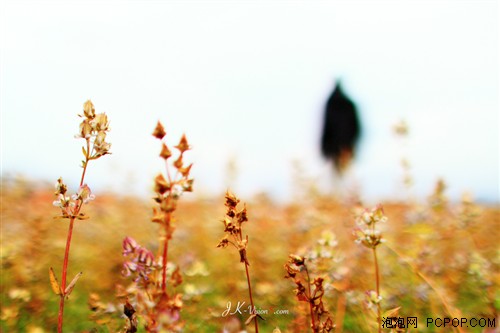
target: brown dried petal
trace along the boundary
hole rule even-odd
[[[97,114],[95,118],[92,120],[91,124],[94,129],[95,130],[99,132],[102,131],[108,131],[109,123],[107,115],[104,113],[99,113],[101,114]]]
[[[181,284],[183,280],[180,271],[180,269],[177,265],[177,267],[172,274],[171,279],[173,287],[176,287]]]
[[[228,246],[229,244],[229,239],[228,241],[227,236],[226,236],[218,243],[217,247],[220,247],[224,248]]]
[[[164,159],[167,160],[168,158],[172,156],[172,154],[168,147],[165,143],[162,143],[162,149],[159,156]]]
[[[183,166],[183,164],[182,153],[174,162],[173,164],[175,168],[176,168],[180,170]]]
[[[163,194],[169,190],[170,189],[170,185],[166,180],[163,175],[164,174],[159,174],[155,179],[155,192],[162,194]]]
[[[286,274],[285,278],[295,278],[296,274],[300,272],[299,271],[288,264],[285,264],[284,266],[287,272],[287,276]]]
[[[88,120],[89,119],[84,119],[80,125],[79,134],[80,137],[85,138],[89,138],[92,132],[92,128]]]
[[[177,146],[175,146],[181,153],[185,153],[184,152],[190,149],[187,139],[185,135],[186,134],[183,134]]]
[[[186,167],[183,167],[179,168],[179,172],[181,173],[183,177],[188,177],[190,172],[190,170],[193,164],[192,163]]]
[[[151,134],[156,138],[161,140],[166,134],[166,133],[162,124],[158,121],[153,133]]]
[[[56,189],[55,195],[58,196],[60,194],[64,195],[67,191],[67,186],[63,183],[63,179],[61,177],[57,180]]]
[[[193,190],[193,184],[194,180],[193,179],[189,179],[184,182],[183,183],[183,190],[186,192],[192,192]]]
[[[134,314],[136,311],[133,306],[129,303],[128,299],[127,299],[125,304],[124,305],[124,313],[127,317],[127,318],[131,319]]]
[[[225,205],[228,207],[235,208],[239,202],[240,200],[228,190],[225,195],[226,203]]]
[[[160,224],[165,222],[165,214],[161,211],[155,208],[153,208],[153,216],[151,220],[152,222],[156,223],[160,223]]]
[[[250,265],[248,259],[247,260],[246,248],[240,248],[239,250],[240,258],[240,262],[243,263],[244,263],[248,266]]]
[[[248,221],[247,212],[247,210],[245,206],[244,209],[237,213],[236,216],[238,220],[239,223],[242,223]]]
[[[305,261],[305,259],[304,257],[292,254],[290,254],[289,257],[290,258],[289,261],[290,262],[298,266],[304,265]]]
[[[92,100],[87,100],[84,104],[84,113],[85,117],[89,119],[93,119],[95,116],[95,109],[93,103],[90,101]]]
[[[175,308],[180,309],[182,308],[183,304],[182,297],[182,293],[181,295],[180,293],[175,295],[172,301],[172,304]]]

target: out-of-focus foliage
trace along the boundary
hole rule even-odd
[[[398,315],[417,317],[423,328],[427,317],[495,318],[498,326],[499,302],[500,256],[498,244],[500,211],[498,207],[478,206],[469,197],[454,205],[447,201],[440,184],[426,202],[383,203],[388,221],[381,226],[385,242],[378,250],[383,311],[398,308]],[[280,205],[263,195],[250,199],[245,198],[250,216],[245,230],[251,237],[248,252],[257,311],[266,319],[259,324],[264,332],[270,332],[279,327],[280,332],[307,332],[308,311],[301,302],[296,301],[293,284],[286,280],[284,266],[291,252],[310,258],[312,274],[324,278],[324,303],[337,327],[336,332],[372,332],[372,310],[367,306],[365,291],[374,289],[373,262],[370,252],[356,244],[352,231],[355,227],[355,204],[340,202],[312,191],[306,191],[291,203]],[[1,303],[1,332],[54,332],[57,325],[57,309],[58,297],[54,296],[47,273],[52,262],[62,262],[68,221],[55,219],[52,185],[34,184],[21,180],[2,179],[1,216],[2,220]],[[159,252],[156,226],[150,222],[152,199],[100,193],[87,210],[92,219],[77,221],[71,251],[69,277],[84,272],[67,302],[71,303],[65,314],[65,332],[113,332],[124,328],[123,301],[116,297],[130,282],[122,277],[122,240],[129,235],[155,253]],[[184,332],[237,332],[242,329],[248,314],[248,296],[243,265],[233,266],[235,253],[216,249],[220,236],[220,219],[225,211],[221,197],[189,199],[179,202],[176,215],[176,231],[169,252],[183,272],[183,284],[178,287],[183,295],[182,318],[185,322]],[[238,302],[246,302],[237,313]],[[483,328],[478,328],[465,331],[482,332]],[[250,333],[253,328],[250,324],[246,328]],[[98,317],[91,307],[100,311]]]

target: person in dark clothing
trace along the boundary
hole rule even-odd
[[[321,141],[321,147],[322,155],[327,159],[332,160],[336,170],[341,176],[348,167],[354,156],[355,151],[355,147],[360,136],[361,128],[355,104],[345,95],[341,87],[341,83],[337,80],[335,88],[328,100],[325,109],[323,131]]]

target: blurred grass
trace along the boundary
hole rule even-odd
[[[400,315],[418,317],[420,325],[424,326],[426,317],[449,317],[450,310],[461,317],[472,318],[498,318],[500,251],[498,247],[500,208],[494,207],[460,204],[451,205],[445,201],[429,202],[383,203],[389,221],[384,227],[385,244],[380,247],[381,283],[384,311],[401,305]],[[261,324],[262,332],[271,332],[277,325],[284,332],[303,332],[305,317],[304,307],[295,300],[292,281],[285,280],[283,267],[289,253],[305,253],[316,244],[325,229],[336,234],[338,259],[317,267],[319,273],[330,278],[330,282],[345,283],[342,290],[331,284],[326,288],[326,305],[335,318],[339,297],[345,297],[347,301],[343,332],[371,332],[371,314],[364,304],[364,292],[374,288],[372,259],[369,251],[354,243],[351,231],[355,226],[352,211],[354,204],[340,202],[307,190],[290,204],[277,204],[264,195],[246,200],[250,221],[246,227],[249,237],[248,252],[257,308],[270,311]],[[1,216],[2,220],[2,262],[0,291],[2,296],[1,332],[54,332],[57,324],[58,297],[52,294],[48,280],[48,270],[51,266],[60,275],[68,221],[52,219],[59,213],[51,204],[53,199],[52,187],[19,180],[3,180]],[[185,195],[175,214],[177,228],[171,243],[169,258],[182,268],[184,283],[179,287],[185,296],[182,318],[186,323],[185,332],[220,332],[231,316],[243,324],[247,315],[220,316],[230,301],[234,310],[238,301],[249,303],[243,265],[238,264],[237,253],[215,248],[223,233],[221,220],[224,214],[223,196],[206,198]],[[77,223],[71,249],[69,269],[70,278],[82,270],[83,275],[72,294],[65,310],[65,332],[109,331],[93,322],[87,302],[91,293],[98,293],[104,303],[112,303],[119,309],[120,304],[115,297],[116,284],[128,284],[120,274],[122,262],[121,246],[124,236],[131,236],[154,252],[158,252],[157,225],[150,222],[152,201],[110,193],[98,194],[96,200],[83,208],[91,218]],[[466,207],[479,214],[467,220],[463,213]],[[112,316],[122,327],[125,322],[117,310]],[[279,309],[290,311],[280,315],[271,313]],[[437,332],[443,329],[427,328],[427,332]],[[464,330],[482,333],[481,328]]]

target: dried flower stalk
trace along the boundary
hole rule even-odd
[[[289,259],[285,266],[286,274],[285,278],[289,278],[293,279],[296,286],[295,293],[299,302],[308,302],[311,319],[311,328],[313,333],[324,333],[329,332],[335,327],[328,311],[326,310],[323,302],[324,290],[323,284],[324,280],[322,277],[316,277],[312,282],[306,262],[306,258],[298,255],[289,255]],[[326,314],[326,319],[322,321],[322,319]]]
[[[240,201],[235,195],[228,191],[225,196],[227,210],[225,218],[222,221],[224,225],[224,231],[226,235],[222,239],[216,247],[226,248],[230,244],[238,250],[241,264],[244,262],[250,301],[251,311],[249,318],[245,321],[248,325],[253,319],[255,328],[255,332],[258,333],[258,317],[263,319],[260,315],[256,313],[252,293],[251,281],[248,267],[250,266],[247,255],[248,235],[243,236],[242,227],[243,223],[248,221],[246,205],[240,210],[237,209],[237,206]]]
[[[85,139],[85,146],[81,148],[84,156],[82,163],[83,170],[80,181],[78,192],[71,196],[67,195],[68,188],[60,177],[57,182],[55,194],[57,199],[53,202],[54,206],[59,207],[61,212],[57,219],[69,219],[69,226],[63,262],[61,283],[60,286],[51,267],[49,273],[52,289],[60,298],[60,303],[58,317],[58,333],[62,332],[63,328],[63,317],[65,301],[69,296],[73,289],[82,272],[78,273],[67,286],[67,271],[69,259],[69,254],[74,224],[75,220],[84,220],[89,218],[81,212],[82,206],[95,198],[88,185],[84,183],[87,168],[90,161],[95,160],[110,153],[111,144],[106,141],[106,136],[109,129],[109,124],[107,116],[105,113],[96,114],[93,103],[89,100],[84,103],[84,114],[79,116],[83,118],[79,128],[79,133],[74,137]]]

